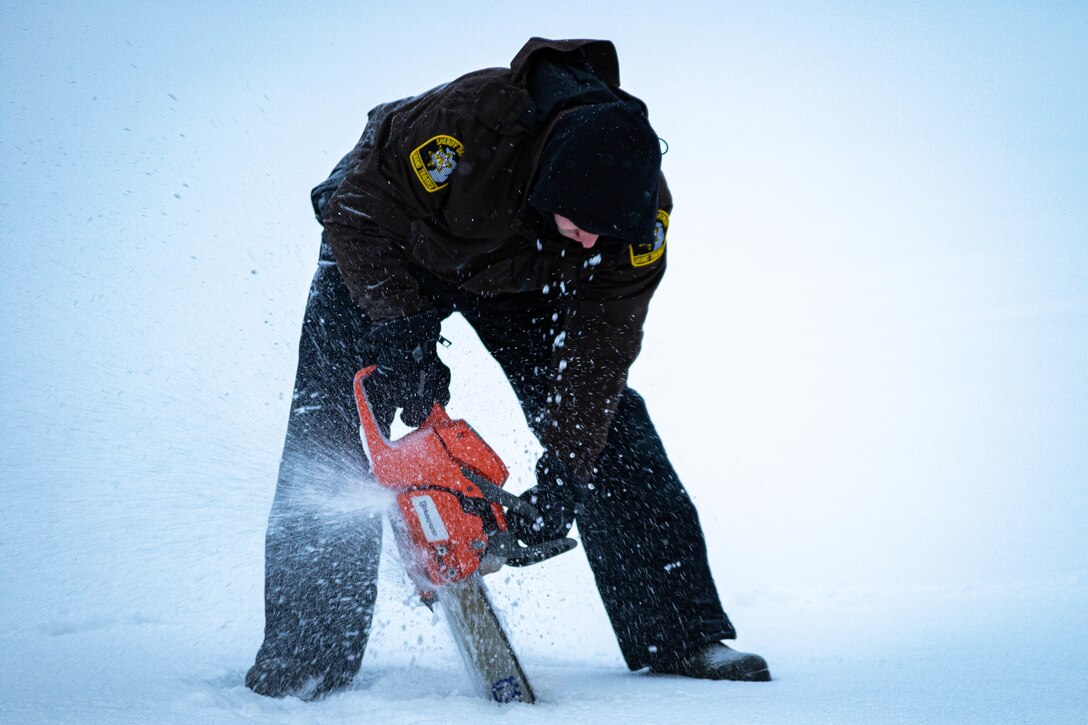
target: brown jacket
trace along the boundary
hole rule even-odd
[[[550,41],[534,37],[514,58],[510,67],[479,70],[418,96],[376,108],[356,149],[345,159],[347,174],[325,206],[322,221],[348,288],[371,320],[381,322],[421,312],[432,307],[421,271],[449,285],[479,295],[518,292],[553,294],[566,314],[564,332],[557,338],[551,373],[552,393],[541,443],[564,460],[571,460],[582,477],[590,477],[593,462],[602,448],[630,367],[639,352],[648,303],[665,270],[665,238],[672,201],[663,177],[659,187],[659,225],[656,243],[642,246],[603,237],[591,251],[558,235],[553,225],[525,202],[545,139],[557,116],[574,105],[611,100],[637,100],[620,90],[617,58],[611,42],[587,40]]]

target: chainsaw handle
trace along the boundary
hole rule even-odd
[[[524,567],[544,561],[572,550],[577,546],[577,541],[569,537],[546,541],[536,544],[524,545],[518,541],[511,531],[507,530],[491,536],[488,549],[488,554],[497,557],[504,563],[514,567]]]
[[[368,452],[380,457],[391,448],[390,440],[382,433],[365,389],[364,381],[377,369],[377,365],[372,365],[358,371],[354,378],[354,388],[362,431]],[[452,421],[442,405],[435,403],[427,417],[419,428],[424,429],[429,428],[433,429]]]
[[[442,405],[435,403],[432,408],[428,416],[420,426],[420,428],[432,428],[437,429],[439,426],[451,423],[451,419]]]

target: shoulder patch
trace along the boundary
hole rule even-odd
[[[410,153],[410,161],[414,172],[425,189],[429,192],[434,192],[445,187],[456,166],[464,154],[465,148],[461,142],[449,135],[439,135],[430,139]]]
[[[629,245],[631,263],[633,267],[640,267],[649,265],[659,260],[665,251],[667,231],[669,223],[669,214],[663,210],[658,210],[654,233],[654,241],[650,243],[634,244]]]

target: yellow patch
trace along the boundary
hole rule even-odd
[[[425,189],[429,192],[434,192],[448,185],[448,180],[464,154],[465,148],[461,142],[449,135],[438,135],[423,143],[410,154],[410,161],[414,172]]]
[[[637,267],[647,266],[659,260],[665,252],[667,231],[669,223],[669,214],[663,210],[658,210],[654,233],[654,241],[650,243],[634,244],[629,245],[629,249],[632,266]]]

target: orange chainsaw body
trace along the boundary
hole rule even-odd
[[[487,551],[490,536],[507,528],[501,505],[486,500],[483,492],[468,476],[477,477],[501,487],[508,478],[507,468],[492,448],[463,420],[452,420],[437,403],[419,428],[392,442],[380,430],[369,403],[363,383],[376,367],[371,365],[355,374],[354,389],[360,418],[361,436],[375,477],[380,485],[395,492],[403,530],[407,539],[410,573],[421,591],[467,578],[477,571]]]

